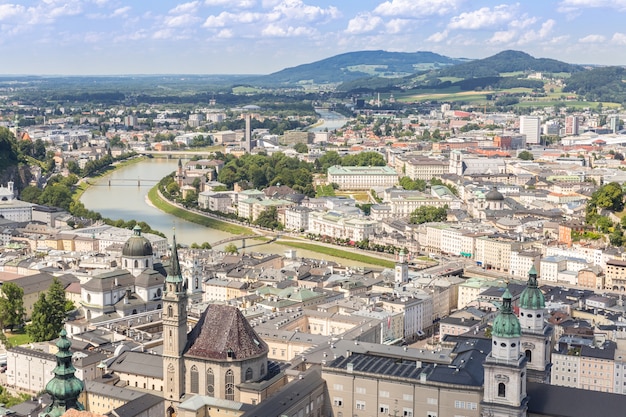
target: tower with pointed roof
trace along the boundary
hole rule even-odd
[[[173,238],[170,270],[165,281],[165,289],[163,297],[163,313],[162,317],[163,325],[163,367],[165,387],[165,399],[167,416],[175,415],[175,408],[184,392],[184,362],[182,357],[187,340],[187,289],[181,273],[175,235]]]
[[[407,254],[406,250],[402,249],[399,254],[399,259],[395,266],[395,271],[394,278],[395,282],[400,284],[408,282],[408,266],[406,258]]]
[[[51,395],[53,401],[40,415],[40,417],[58,417],[62,415],[69,409],[84,410],[83,405],[77,400],[84,388],[84,384],[80,379],[75,376],[75,369],[72,363],[72,354],[70,351],[71,343],[67,338],[66,332],[63,328],[60,333],[60,337],[56,344],[58,351],[56,354],[57,364],[53,371],[54,377],[47,384],[45,388],[46,392]]]
[[[502,305],[498,314],[493,321],[492,332],[492,352],[487,356],[483,365],[484,369],[484,389],[482,405],[482,415],[492,417],[526,417],[528,398],[526,392],[526,357],[520,352],[521,329],[520,322],[512,309],[512,297],[507,287],[502,298]]]
[[[519,319],[522,333],[521,338],[521,349],[527,359],[528,376],[529,380],[536,382],[549,382],[550,378],[551,356],[551,341],[553,329],[545,320],[545,301],[543,293],[538,287],[537,272],[533,265],[528,274],[527,286],[520,295],[519,306]]]

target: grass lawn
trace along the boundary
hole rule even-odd
[[[280,239],[275,243],[282,245],[295,248],[303,249],[340,258],[356,261],[368,264],[388,268],[394,268],[395,264],[393,261],[381,259],[359,253],[354,252],[354,249],[351,251],[339,249],[332,247],[321,246],[313,243],[298,242],[281,240]]]
[[[218,220],[193,213],[175,206],[163,199],[158,194],[156,185],[148,192],[148,197],[152,204],[160,210],[191,222],[210,228],[227,232],[232,234],[241,235],[249,235],[253,234],[252,230],[246,227],[241,226]]]
[[[13,332],[5,331],[5,335],[12,346],[17,346],[32,342],[30,336],[23,330],[17,330]]]

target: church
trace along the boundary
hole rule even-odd
[[[274,374],[268,361],[268,346],[256,333],[242,314],[236,307],[212,304],[203,312],[194,328],[188,333],[187,315],[188,293],[186,280],[182,277],[175,236],[172,247],[171,270],[165,280],[165,291],[162,298],[163,306],[163,364],[164,394],[167,416],[177,415],[177,407],[187,396],[195,394],[227,400],[254,404],[263,400],[264,396],[259,389],[273,383],[268,379]]]

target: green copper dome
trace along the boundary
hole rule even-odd
[[[60,338],[56,345],[59,349],[56,355],[57,361],[57,366],[53,369],[54,376],[46,385],[46,392],[52,396],[53,400],[52,404],[45,409],[40,415],[52,417],[59,417],[69,409],[85,410],[78,400],[80,394],[84,388],[84,384],[80,379],[75,376],[75,369],[72,363],[72,354],[69,350],[71,343],[67,338],[66,330],[60,331]]]
[[[545,308],[545,299],[542,291],[538,288],[537,275],[536,269],[533,266],[529,272],[529,278],[527,283],[527,287],[523,291],[521,295],[519,304],[521,309],[541,310]]]
[[[521,327],[518,319],[513,312],[511,303],[512,297],[507,287],[502,297],[503,299],[503,303],[498,314],[493,322],[492,335],[504,338],[513,338],[521,336]]]
[[[141,226],[136,225],[133,229],[134,234],[127,240],[122,249],[122,255],[126,257],[142,257],[149,256],[153,255],[153,248],[149,240],[141,235]]]

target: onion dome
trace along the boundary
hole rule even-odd
[[[149,240],[141,235],[141,227],[137,224],[133,229],[134,234],[127,240],[123,247],[122,252],[123,257],[144,257],[153,255],[153,249],[151,244]]]
[[[527,283],[527,287],[523,291],[520,296],[519,306],[523,309],[536,310],[541,310],[545,308],[545,299],[542,291],[538,288],[537,273],[534,264],[528,273],[529,277]]]
[[[488,201],[502,201],[504,200],[504,196],[498,191],[496,187],[493,187],[485,196],[485,200]]]
[[[515,338],[521,336],[521,328],[520,323],[512,308],[512,296],[507,287],[502,297],[503,302],[499,313],[493,321],[492,335],[504,338]]]
[[[69,409],[85,410],[83,406],[77,399],[84,388],[84,384],[80,379],[75,376],[75,369],[72,363],[72,354],[69,349],[72,343],[67,339],[66,331],[63,329],[60,333],[60,338],[56,345],[59,349],[56,354],[57,362],[57,366],[53,369],[54,376],[46,385],[45,391],[53,398],[52,404],[46,408],[42,414],[48,417],[59,417]]]

